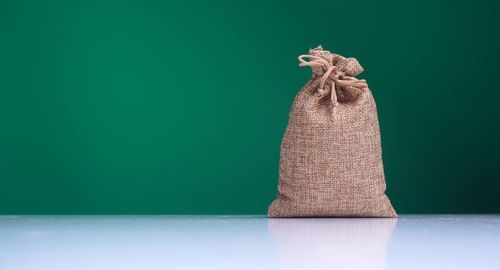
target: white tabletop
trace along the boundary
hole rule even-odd
[[[18,270],[25,269],[122,269],[271,269],[399,269],[500,269],[500,215],[441,215],[409,216],[403,215],[396,219],[333,219],[329,218],[307,219],[271,219],[261,216],[0,216],[0,269]]]

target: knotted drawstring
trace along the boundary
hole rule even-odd
[[[337,96],[335,89],[336,85],[342,87],[346,87],[350,86],[363,89],[368,86],[365,79],[359,80],[354,77],[348,76],[342,71],[328,61],[320,57],[311,55],[300,55],[298,58],[299,62],[299,66],[304,67],[302,66],[320,67],[324,72],[320,80],[320,84],[318,92],[321,96],[324,96],[330,92],[332,106],[334,107],[338,105]],[[329,88],[325,89],[329,85],[325,85],[328,79],[330,84]],[[305,60],[304,58],[312,59],[309,61]]]

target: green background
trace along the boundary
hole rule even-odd
[[[500,142],[500,84],[498,80],[499,44],[498,5],[492,1],[281,1],[65,1],[10,1],[0,0],[0,214],[263,214],[276,193],[280,144],[293,97],[310,76],[310,69],[298,67],[296,57],[319,44],[337,53],[358,58],[366,71],[358,77],[367,79],[378,104],[389,198],[400,213],[500,213]]]

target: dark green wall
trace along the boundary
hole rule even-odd
[[[310,70],[297,67],[296,56],[319,44],[343,55],[357,57],[367,71],[359,77],[367,79],[378,103],[389,195],[399,213],[443,213],[500,212],[500,131],[499,32],[498,5],[491,1],[378,1],[186,1],[105,1],[101,0],[59,1],[2,1],[0,6],[0,214],[90,213],[263,214],[276,192],[280,143],[294,95],[310,76]]]

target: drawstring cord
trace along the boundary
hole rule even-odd
[[[338,105],[337,95],[335,89],[336,85],[343,87],[348,87],[350,86],[362,89],[368,87],[367,82],[363,79],[359,80],[354,77],[348,76],[343,72],[326,60],[320,57],[311,55],[300,55],[298,58],[299,62],[299,66],[321,67],[324,71],[326,69],[320,80],[320,84],[318,92],[321,96],[325,96],[330,92],[332,106],[334,107]],[[311,59],[308,62],[305,58]]]

